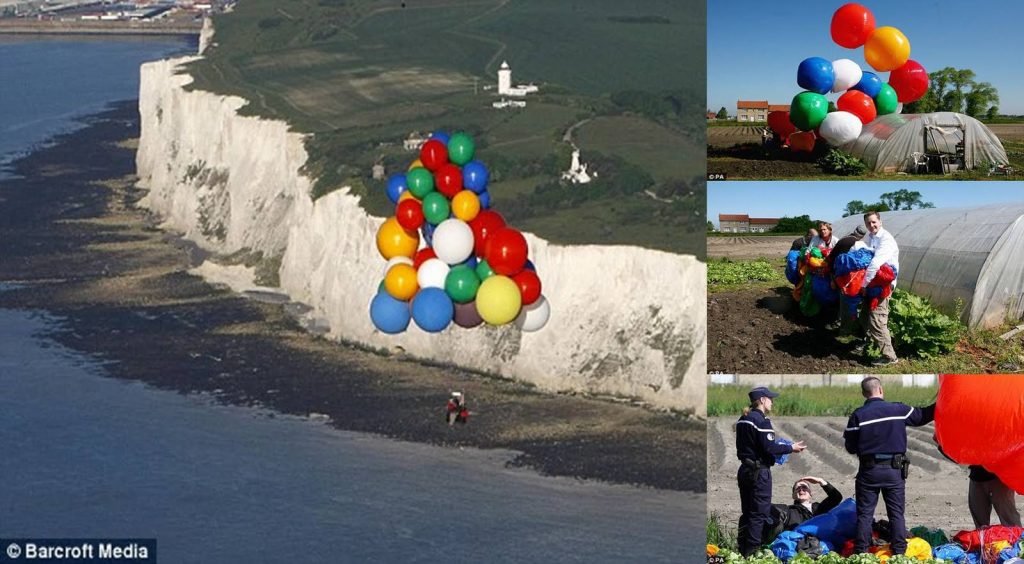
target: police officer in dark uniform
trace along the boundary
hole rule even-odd
[[[756,387],[747,394],[751,403],[736,423],[736,439],[737,455],[741,463],[737,477],[740,492],[742,513],[739,523],[738,540],[740,553],[747,557],[761,547],[763,533],[770,520],[772,488],[771,467],[775,462],[775,456],[803,451],[805,447],[802,442],[796,442],[791,445],[777,444],[775,433],[770,420],[766,415],[772,409],[773,401],[779,394],[764,387]]]
[[[893,554],[904,554],[907,547],[907,533],[904,520],[905,484],[910,464],[906,456],[907,445],[906,426],[923,426],[933,421],[935,404],[922,408],[911,407],[901,403],[891,403],[884,400],[881,382],[877,377],[867,377],[861,382],[862,393],[866,400],[863,406],[856,409],[850,417],[844,433],[845,445],[848,452],[858,455],[860,463],[855,483],[857,516],[857,532],[854,545],[855,554],[867,552],[872,540],[872,524],[879,493],[883,496],[891,529],[891,548]]]

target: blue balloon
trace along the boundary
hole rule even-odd
[[[490,196],[488,191],[484,190],[478,194],[478,198],[480,203],[481,209],[490,209]]]
[[[388,179],[386,191],[387,195],[391,202],[397,204],[400,196],[404,192],[408,189],[405,174],[395,174]]]
[[[440,141],[447,146],[450,139],[450,135],[446,132],[442,131],[437,131],[430,134],[429,139],[435,139]]]
[[[435,230],[436,226],[428,222],[424,222],[421,229],[423,234],[424,240],[428,246],[432,246],[432,237]]]
[[[881,90],[883,84],[880,78],[875,73],[869,72],[863,72],[862,78],[856,85],[851,88],[853,90],[858,90],[873,98],[877,96]]]
[[[477,257],[471,254],[470,256],[463,264],[473,269],[475,269],[478,264],[478,260]]]
[[[382,332],[388,334],[396,334],[405,331],[409,324],[411,317],[408,303],[394,298],[383,291],[379,291],[370,303],[370,317],[375,327]]]
[[[819,57],[811,57],[802,61],[798,68],[797,81],[799,86],[809,91],[815,92],[819,94],[826,94],[831,91],[833,85],[835,80],[835,72],[832,64],[829,60]]]
[[[486,190],[489,178],[489,173],[485,165],[481,161],[473,160],[463,166],[463,187],[479,194]]]
[[[454,303],[443,289],[431,287],[422,289],[416,294],[412,301],[412,317],[417,326],[427,332],[435,333],[444,330],[452,321],[454,314]]]
[[[528,259],[525,264],[524,267],[525,270],[530,270],[536,272],[536,269],[534,263],[532,263],[532,261]]]

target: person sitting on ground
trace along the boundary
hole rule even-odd
[[[843,499],[841,492],[822,478],[808,476],[802,478],[795,482],[792,489],[793,503],[789,505],[779,504],[773,504],[772,509],[773,520],[771,533],[763,538],[773,539],[783,531],[791,531],[801,524],[815,516],[822,515],[830,511],[841,503]],[[816,484],[822,487],[826,494],[826,499],[821,502],[814,502],[811,484]]]
[[[469,414],[462,392],[452,392],[452,396],[449,399],[446,406],[446,418],[447,422],[450,426],[456,423],[466,424]]]

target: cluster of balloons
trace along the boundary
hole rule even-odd
[[[395,214],[382,224],[376,235],[377,248],[386,261],[383,280],[370,304],[370,319],[377,329],[390,335],[404,332],[412,321],[425,332],[440,332],[453,323],[466,329],[485,323],[491,325],[503,325],[514,321],[524,332],[537,331],[545,325],[550,315],[550,306],[541,292],[541,281],[528,257],[527,242],[521,232],[507,227],[502,215],[490,209],[490,197],[487,189],[489,174],[485,164],[473,159],[476,145],[468,134],[434,132],[422,147],[419,156],[405,173],[391,176],[387,183],[387,196],[396,206]]]
[[[831,24],[831,37],[840,46],[853,49],[863,46],[865,59],[876,72],[890,72],[887,84],[874,72],[864,71],[851,59],[828,60],[820,57],[810,57],[801,62],[797,71],[797,84],[805,90],[794,97],[789,112],[771,112],[768,117],[769,127],[787,141],[793,151],[812,151],[817,139],[823,139],[835,147],[858,139],[864,126],[880,116],[901,111],[901,104],[918,100],[927,92],[929,85],[928,73],[921,64],[910,59],[910,42],[899,29],[892,27],[876,27],[874,15],[864,5],[849,3],[842,6],[834,13]],[[824,95],[830,93],[842,93],[833,105]]]

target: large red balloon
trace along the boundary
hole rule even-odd
[[[443,165],[449,163],[446,145],[439,140],[432,139],[425,142],[420,151],[420,160],[424,167],[432,172],[436,171]]]
[[[435,186],[437,190],[450,199],[454,197],[463,187],[463,177],[461,169],[455,164],[447,163],[442,165],[435,173]]]
[[[788,111],[771,111],[767,117],[767,121],[769,128],[783,138],[785,138],[798,130],[790,121]]]
[[[422,203],[414,198],[407,198],[399,203],[396,209],[396,215],[398,223],[404,228],[412,231],[421,227],[425,219],[422,208]]]
[[[535,302],[540,296],[542,292],[541,282],[535,271],[525,268],[512,278],[519,288],[522,298],[522,305],[529,305]]]
[[[790,148],[794,151],[812,152],[814,148],[816,140],[815,132],[810,131],[805,132],[799,132],[789,135],[788,140]]]
[[[413,258],[413,266],[417,271],[423,263],[432,258],[438,258],[432,247],[425,247],[416,252]]]
[[[862,5],[855,3],[849,3],[842,6],[834,13],[831,24],[831,36],[834,41],[841,46],[852,49],[864,45],[876,26],[875,19],[871,11]]]
[[[916,61],[908,60],[904,65],[890,73],[889,85],[896,91],[899,103],[909,103],[920,99],[927,91],[929,87],[929,79],[927,71]]]
[[[513,276],[521,271],[526,263],[528,252],[527,243],[524,236],[517,230],[505,227],[488,235],[485,247],[484,257],[490,267],[498,274],[509,276]]]
[[[863,92],[855,90],[849,90],[839,97],[836,104],[839,110],[851,113],[857,116],[863,124],[867,124],[874,120],[877,116],[877,111],[873,99]]]
[[[477,256],[484,256],[485,252],[485,245],[488,237],[496,231],[505,227],[506,225],[505,221],[500,214],[492,210],[482,210],[469,224],[474,236],[474,251]]]

